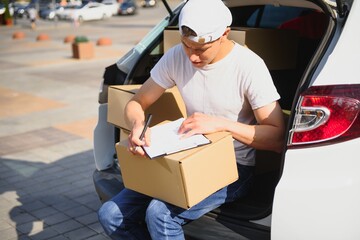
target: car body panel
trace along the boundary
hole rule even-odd
[[[100,170],[104,170],[109,168],[113,166],[114,162],[114,151],[113,153],[114,145],[114,139],[108,136],[113,136],[114,132],[114,128],[111,124],[107,122],[107,118],[108,104],[100,104],[98,110],[98,121],[96,126],[94,130],[94,149],[93,149],[96,167],[96,169]]]
[[[39,11],[39,17],[43,19],[52,20],[54,20],[56,16],[56,14],[64,10],[64,7],[62,6],[57,6],[53,8],[51,7],[45,8]]]
[[[342,28],[341,24],[339,24],[336,36],[335,36],[333,41],[335,45],[334,49],[330,51],[322,61],[322,68],[318,68],[318,71],[314,85],[320,85],[339,84],[339,80],[345,83],[360,84],[360,69],[358,65],[360,49],[360,31],[353,31],[359,27],[357,25],[360,20],[360,5],[358,2],[354,2],[352,9],[347,18],[345,26]]]
[[[119,3],[115,0],[105,0],[100,3],[104,4],[107,7],[112,14],[113,15],[117,15],[118,13],[118,9],[120,5],[120,3]]]
[[[329,240],[334,239],[359,239],[360,235],[360,229],[358,226],[358,219],[360,215],[360,177],[359,173],[360,165],[359,157],[360,153],[360,139],[358,138],[353,140],[341,143],[324,146],[299,149],[289,149],[286,154],[282,176],[276,188],[274,199],[271,230],[272,234],[272,239],[325,239]]]

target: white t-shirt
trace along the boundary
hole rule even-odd
[[[226,57],[215,63],[209,64],[202,68],[198,68],[194,67],[185,53],[181,43],[168,50],[151,71],[151,76],[154,81],[162,87],[167,89],[176,85],[182,95],[186,108],[188,116],[195,112],[199,112],[210,115],[224,117],[231,120],[247,124],[257,124],[252,110],[262,107],[279,99],[280,97],[272,81],[271,75],[262,59],[252,51],[236,43],[234,47]],[[235,140],[234,145],[238,163],[245,165],[251,166],[255,165],[255,151],[250,147]]]

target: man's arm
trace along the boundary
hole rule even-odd
[[[139,90],[127,104],[125,108],[125,118],[127,122],[132,128],[132,130],[129,136],[129,151],[134,152],[135,147],[150,143],[149,138],[149,131],[147,131],[143,140],[139,139],[141,133],[144,126],[144,119],[145,121],[144,111],[160,97],[164,93],[165,89],[161,87],[150,78],[143,84]],[[137,154],[144,155],[143,149],[138,148]]]
[[[239,133],[235,133],[234,137],[256,149],[269,150],[277,152],[281,152],[283,147],[284,139],[285,128],[284,117],[281,108],[277,101],[272,103],[258,109],[254,110],[254,112],[258,125],[248,126],[245,128],[249,131],[248,134]]]
[[[282,111],[280,105],[276,102],[272,103],[255,110],[254,112],[258,125],[249,125],[233,121],[223,118],[211,116],[200,113],[195,113],[184,121],[179,130],[180,134],[186,132],[186,136],[194,135],[199,133],[206,134],[219,131],[226,131],[231,132],[232,136],[239,141],[256,149],[269,150],[279,152],[283,151],[282,150],[284,139],[284,120]]]

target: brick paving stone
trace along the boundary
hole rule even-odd
[[[38,196],[38,197],[40,200],[42,202],[48,205],[48,206],[52,206],[62,202],[68,201],[69,200],[65,197],[60,195],[51,195],[45,194],[47,195]],[[57,207],[56,209],[58,209]]]
[[[98,233],[104,233],[104,231],[100,223],[98,222],[94,223],[87,226]]]
[[[98,217],[97,212],[93,212],[93,211],[85,215],[77,217],[74,219],[84,225],[87,225],[98,222]]]
[[[58,233],[62,234],[82,227],[84,226],[78,222],[74,220],[70,219],[70,220],[57,224],[53,225],[52,228],[56,230]]]
[[[0,220],[0,232],[8,229],[12,228],[12,225],[11,225],[7,222],[1,219]],[[0,235],[1,237],[1,233]]]
[[[97,198],[97,199],[93,201],[88,201],[90,202],[83,204],[85,205],[89,208],[96,212],[98,212],[96,211],[100,208],[101,204],[100,200]]]
[[[28,213],[21,213],[17,215],[12,217],[13,216],[11,216],[11,220],[17,224],[21,224],[37,221],[38,219]],[[11,215],[11,213],[9,214]]]
[[[20,208],[29,212],[30,211],[36,211],[36,210],[45,208],[47,205],[43,203],[43,202],[39,200],[34,200],[36,201],[28,202],[22,201],[22,204],[24,204],[20,206]]]
[[[19,208],[15,208],[17,207],[13,208],[9,207],[10,208],[2,209],[0,212],[0,217],[1,219],[6,221],[10,223],[10,224],[12,223],[11,218],[12,218],[20,214],[24,213],[24,210],[23,210]],[[11,213],[11,217],[10,215]]]
[[[41,221],[38,220],[34,221],[28,222],[21,224],[17,224],[16,228],[20,233],[25,234],[29,236],[34,235],[44,230],[44,223]]]
[[[6,199],[1,197],[1,194],[0,196],[0,210],[7,209],[9,208],[10,201]]]
[[[30,236],[32,240],[48,240],[50,238],[58,236],[60,234],[57,231],[51,228],[46,228],[42,231],[37,233],[38,234],[32,235]]]
[[[8,180],[17,190],[22,189],[31,189],[31,192],[34,193],[35,191],[35,189],[39,189],[44,188],[46,187],[46,183],[34,183],[33,179],[32,178],[30,179],[27,178],[23,179],[19,179],[18,177],[14,177],[12,178],[8,178]],[[16,180],[15,181],[15,182],[12,181]]]
[[[67,199],[62,201],[61,201],[53,205],[52,206],[62,212],[63,212],[69,209],[75,208],[80,206],[82,205],[78,203],[74,200]]]
[[[10,228],[0,231],[0,235],[2,240],[7,240],[12,239],[16,237],[17,237],[17,233],[15,229],[13,228]]]
[[[65,232],[64,236],[67,237],[72,240],[78,240],[87,239],[92,236],[96,235],[97,233],[91,229],[87,227],[83,227],[66,233]]]
[[[48,206],[43,208],[42,208],[31,212],[31,214],[40,219],[43,219],[44,218],[55,214],[58,213],[58,210],[52,207]]]
[[[48,165],[44,165],[44,166],[41,170],[44,174],[53,175],[53,176],[57,174],[57,173],[65,170],[65,168],[59,165],[53,164],[46,164]]]
[[[25,165],[21,163],[19,164],[14,164],[14,168],[15,167],[19,166],[19,170],[15,172],[15,171],[10,170],[12,173],[12,175],[6,178],[6,182],[8,183],[7,188],[8,186],[8,192],[12,191],[17,193],[15,194],[20,195],[18,191],[18,190],[27,188],[31,188],[33,182],[30,178],[33,173],[37,171],[37,170],[36,166],[33,166],[26,169],[26,165]]]
[[[82,204],[86,205],[94,203],[98,206],[100,206],[100,201],[98,196],[94,191],[90,191],[85,194],[77,198],[76,197],[76,201]]]
[[[0,144],[0,156],[31,149],[39,147],[44,147],[59,143],[59,142],[72,140],[78,138],[77,136],[70,134],[54,128],[47,128],[43,129],[27,132],[22,134],[13,135],[13,136],[0,137],[0,142],[6,142],[6,145]]]
[[[47,239],[50,240],[68,240],[68,238],[64,236],[60,235]]]
[[[81,206],[73,208],[63,211],[63,213],[73,218],[79,217],[90,213],[94,211],[93,210],[85,206],[79,205]]]
[[[9,240],[33,240],[31,238],[25,235],[22,235],[18,236],[15,238]]]
[[[106,236],[102,235],[96,235],[94,236],[93,236],[89,238],[86,239],[88,240],[109,240],[110,238]]]
[[[93,192],[94,191],[93,189],[91,190],[87,189],[83,188],[85,189],[74,187],[68,190],[69,191],[64,192],[64,196],[65,196],[72,199],[78,199],[76,198],[81,197],[89,193],[89,192]]]
[[[63,213],[59,212],[59,213],[54,214],[43,218],[44,223],[49,226],[50,226],[67,221],[68,220],[72,218]]]
[[[70,168],[64,171],[65,174],[66,172],[66,177],[64,177],[63,182],[68,184],[69,183],[79,180],[82,178],[82,175],[78,174],[79,173],[75,174],[73,171],[73,169],[77,169],[77,167],[73,168]]]
[[[34,204],[34,209],[37,209],[36,205],[39,203],[35,203],[40,200],[35,196],[31,194],[23,195],[20,194],[21,198],[21,204],[24,205],[30,205]],[[17,192],[18,194],[18,189]],[[43,206],[42,204],[41,207]],[[40,202],[39,204],[41,204]]]
[[[47,194],[56,196],[57,195],[61,195],[67,197],[67,195],[65,193],[70,191],[73,190],[72,186],[68,184],[63,184],[52,188],[43,190],[40,194],[44,195]]]
[[[3,118],[17,116],[27,114],[38,111],[43,111],[54,108],[63,107],[64,105],[63,103],[57,102],[50,99],[43,98],[26,93],[21,92],[17,92],[7,88],[0,87],[0,102],[5,103],[0,110],[0,118]],[[22,108],[18,108],[19,105],[25,106]]]

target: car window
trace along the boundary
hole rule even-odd
[[[292,7],[278,7],[271,5],[265,5],[265,6],[254,11],[252,15],[248,18],[247,24],[249,27],[272,28],[277,28],[283,23],[291,19],[293,19],[299,17],[305,10],[304,8]]]

